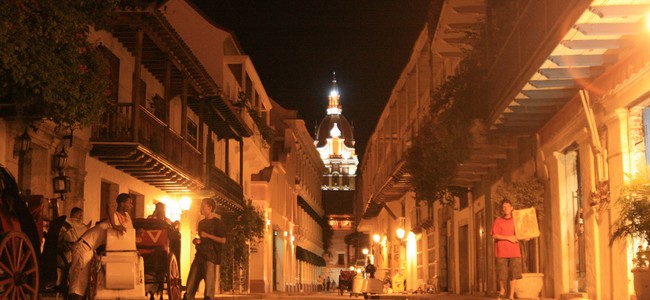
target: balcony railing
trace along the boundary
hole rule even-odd
[[[411,212],[410,216],[411,220],[412,229],[415,231],[419,231],[423,229],[427,229],[432,226],[433,222],[433,215],[431,210],[428,205],[424,204],[414,208]]]
[[[243,190],[240,184],[234,180],[223,171],[213,166],[208,166],[208,186],[213,189],[217,191],[229,200],[234,202],[238,205],[243,206]]]
[[[202,160],[201,153],[195,148],[184,140],[180,135],[169,128],[169,126],[157,118],[149,111],[139,105],[139,127],[137,133],[137,142],[134,137],[134,133],[132,129],[132,120],[133,116],[131,103],[118,103],[110,108],[108,112],[105,113],[101,124],[93,126],[92,131],[91,141],[95,143],[108,142],[114,143],[119,142],[129,143],[130,142],[136,142],[149,149],[152,153],[162,157],[176,166],[197,178],[201,178],[201,164]]]

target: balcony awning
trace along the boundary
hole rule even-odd
[[[202,181],[168,160],[160,155],[153,152],[149,149],[138,143],[123,143],[100,142],[93,143],[93,147],[90,152],[91,156],[148,184],[170,193],[185,193],[204,188]]]
[[[595,1],[579,17],[541,65],[533,66],[537,70],[522,87],[518,89],[515,96],[508,100],[489,120],[489,127],[498,133],[513,133],[532,134],[538,130],[583,88],[589,88],[596,79],[607,74],[635,45],[635,38],[650,34],[645,27],[644,20],[650,12],[650,2],[642,3],[638,1],[626,0],[613,3],[606,1]]]
[[[326,266],[326,262],[325,261],[322,257],[314,253],[299,246],[296,246],[296,259],[301,260],[317,266]]]

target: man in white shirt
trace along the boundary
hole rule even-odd
[[[95,250],[100,246],[106,244],[107,233],[107,229],[112,228],[120,232],[125,232],[128,230],[134,230],[132,222],[128,212],[133,208],[133,201],[129,194],[123,193],[116,198],[117,206],[117,210],[115,210],[109,205],[109,217],[107,222],[101,222],[86,231],[72,247],[72,262],[69,270],[70,278],[69,294],[71,299],[83,299],[88,286],[90,271],[90,264]]]

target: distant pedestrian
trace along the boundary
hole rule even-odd
[[[200,237],[193,241],[197,246],[197,250],[189,272],[187,282],[186,299],[191,300],[195,299],[195,295],[201,280],[204,280],[204,299],[214,299],[215,295],[215,286],[218,279],[217,273],[218,271],[222,249],[222,245],[226,243],[226,230],[222,221],[214,212],[216,208],[216,203],[214,199],[206,198],[202,200],[200,211],[205,218],[198,223],[198,233]]]
[[[327,291],[329,291],[331,287],[331,279],[328,275],[326,285]]]
[[[496,267],[497,277],[499,284],[499,299],[505,299],[505,282],[509,280],[509,299],[514,299],[514,291],[517,279],[522,279],[522,265],[521,254],[519,244],[515,234],[515,229],[514,220],[512,216],[513,207],[510,200],[504,199],[501,203],[501,208],[503,213],[502,217],[496,218],[493,224],[491,232],[492,237],[496,240],[495,247]]]

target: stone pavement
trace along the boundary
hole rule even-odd
[[[340,297],[337,293],[317,292],[319,293],[279,293],[257,294],[225,294],[217,295],[216,299],[296,299],[341,300],[346,299],[350,300],[355,299],[363,299],[363,296],[352,297],[347,293]],[[489,297],[481,295],[460,295],[445,293],[441,293],[439,294],[391,294],[371,295],[368,299],[391,299],[400,300],[423,299],[448,300],[477,300],[498,299],[495,297]],[[39,299],[48,300],[58,300],[63,299],[61,296],[57,297],[49,295],[50,296],[43,296]],[[198,297],[195,299],[203,299],[202,297]],[[167,299],[166,295],[163,299]]]

